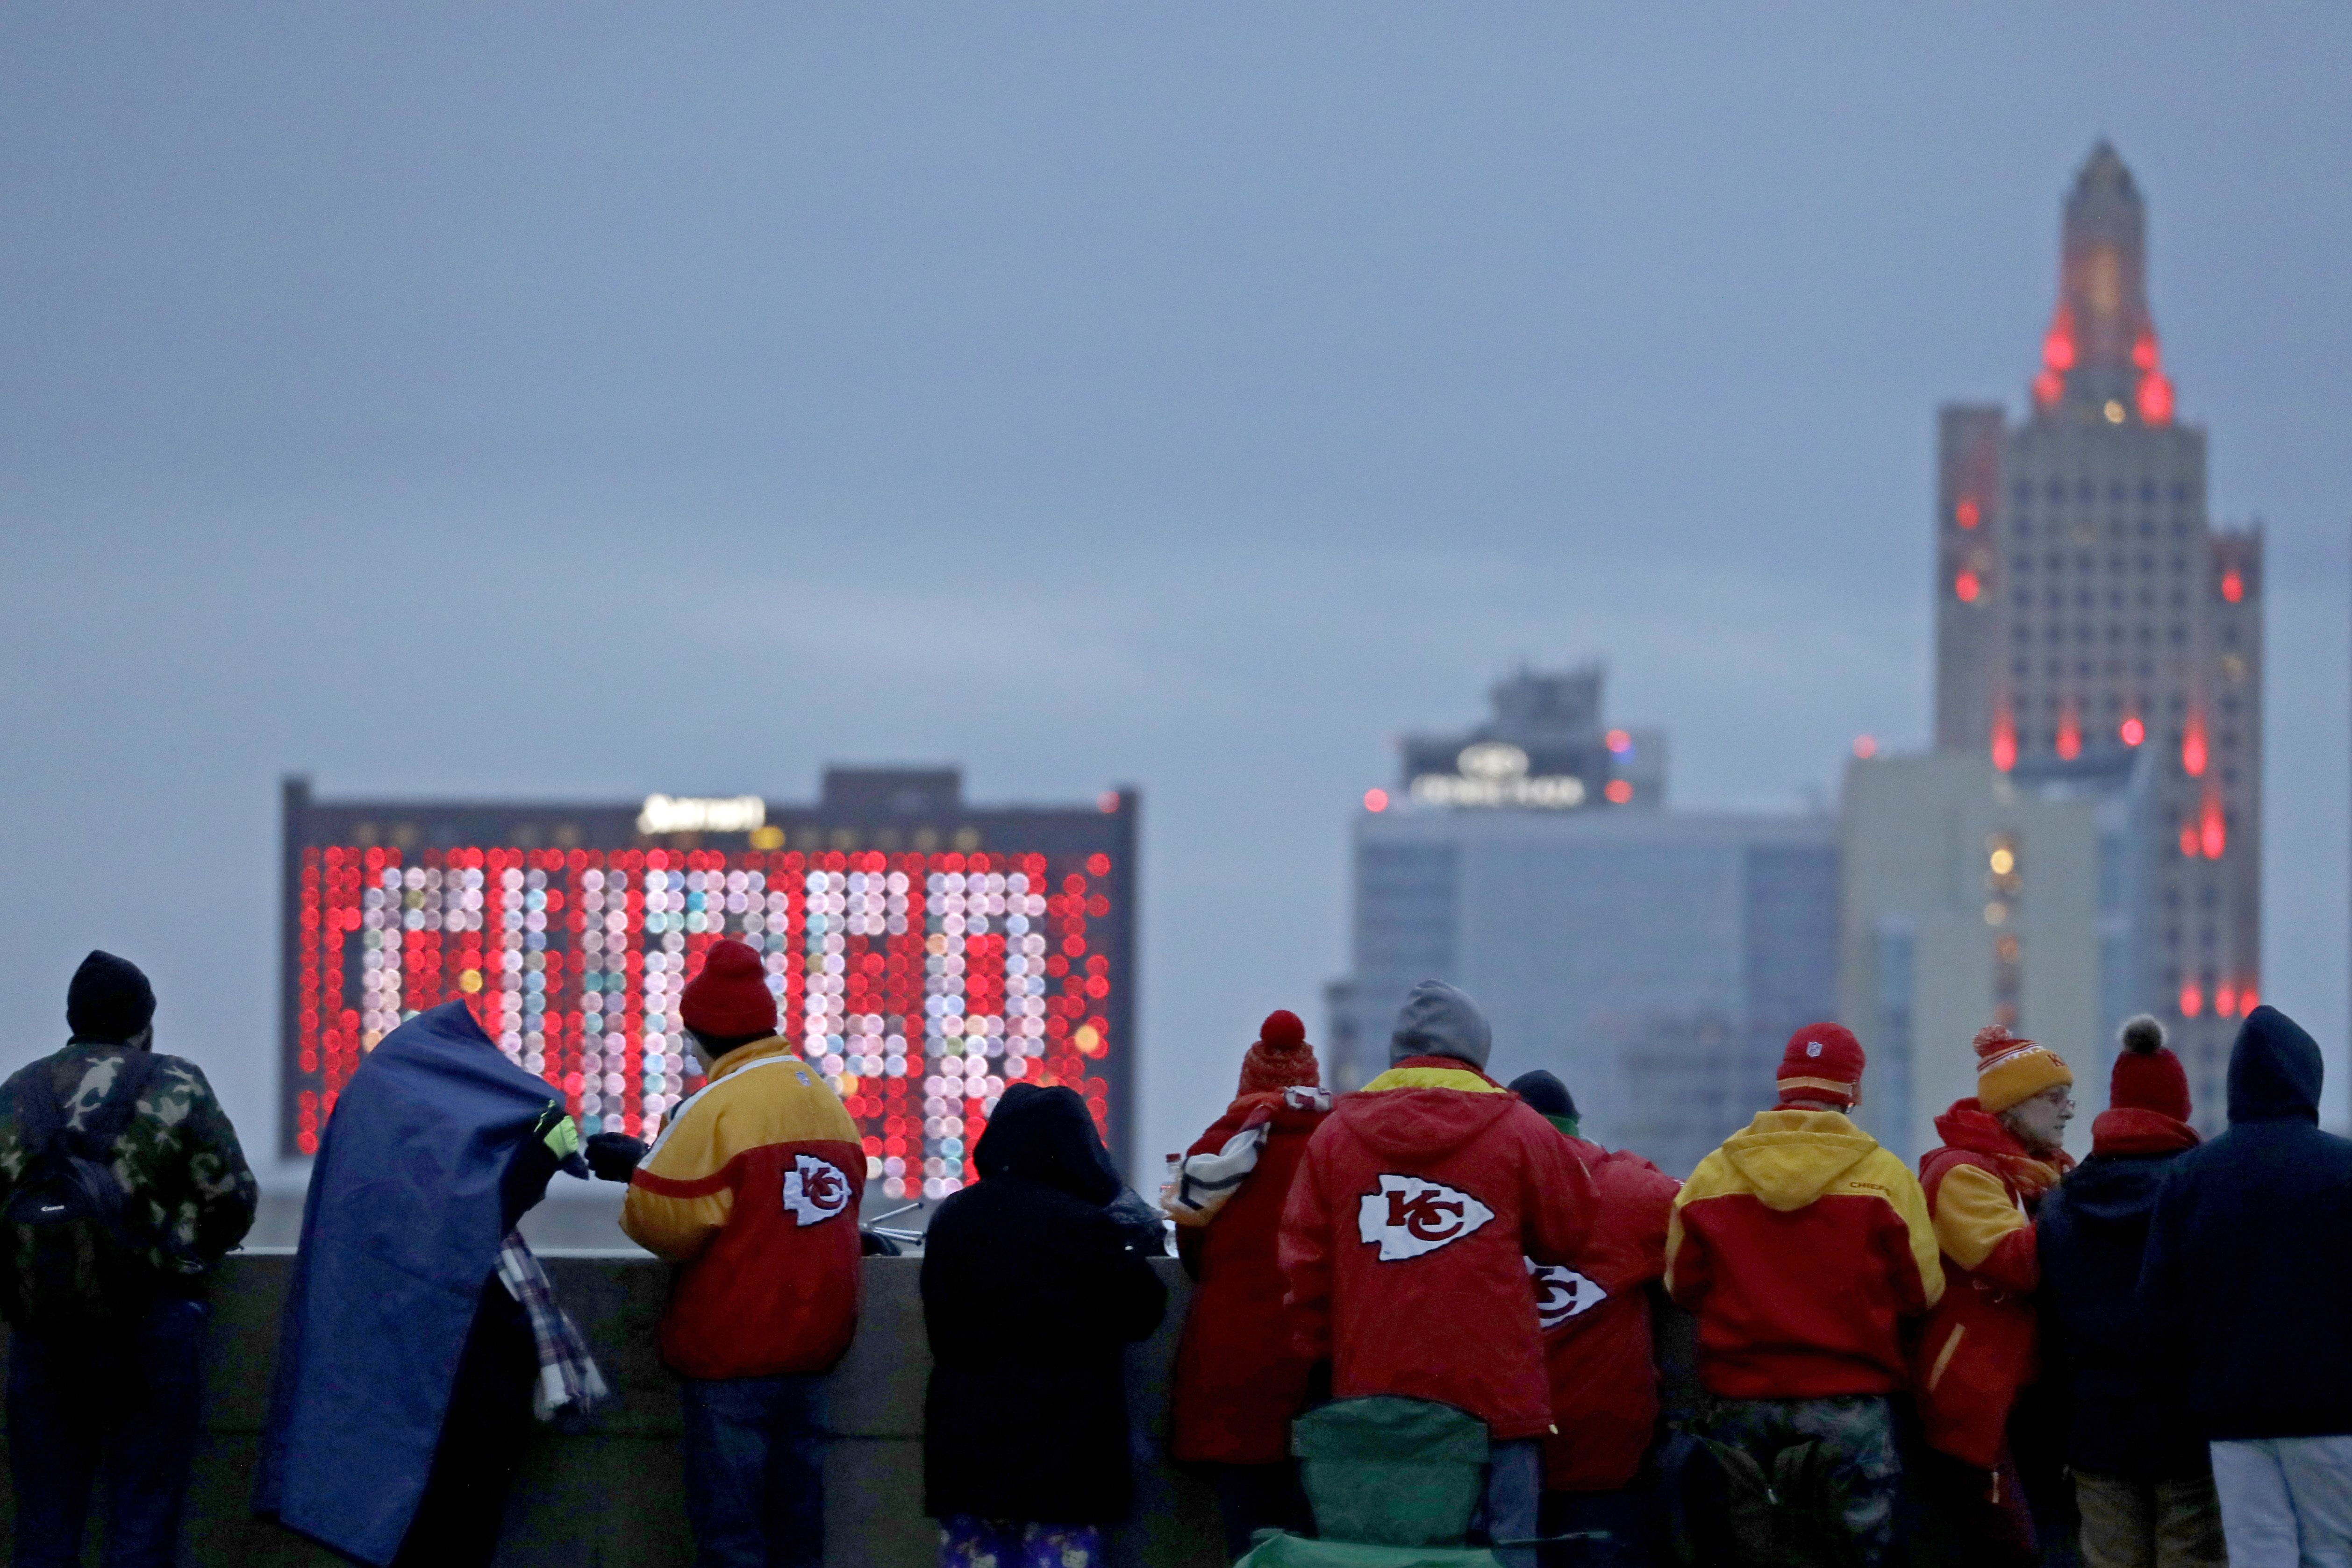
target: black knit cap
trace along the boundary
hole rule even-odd
[[[1571,1094],[1562,1082],[1548,1070],[1535,1070],[1521,1075],[1509,1084],[1510,1091],[1533,1109],[1545,1115],[1576,1118],[1579,1114]]]
[[[115,1044],[126,1041],[150,1025],[157,1003],[151,985],[142,969],[128,960],[101,950],[92,950],[79,967],[69,984],[67,1009],[67,1019],[75,1040]]]

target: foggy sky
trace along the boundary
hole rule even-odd
[[[2209,426],[2216,520],[2265,519],[2271,555],[2265,998],[2300,1014],[2330,1051],[2332,1120],[2345,1104],[2347,570],[2352,391],[2352,14],[2337,6],[1806,7],[1801,16],[1526,5],[88,7],[0,11],[0,1067],[56,1048],[72,964],[100,944],[146,965],[163,995],[159,1043],[205,1062],[257,1155],[275,1161],[277,780],[305,770],[323,795],[812,794],[825,762],[960,762],[976,800],[1084,801],[1115,782],[1143,789],[1143,1158],[1185,1145],[1222,1105],[1258,1017],[1286,1005],[1321,1027],[1320,985],[1345,967],[1346,826],[1402,730],[1464,724],[1511,664],[1606,657],[1613,716],[1670,728],[1677,804],[1785,809],[1830,799],[1855,734],[1909,747],[1927,736],[1932,423],[1941,400],[2021,400],[2055,289],[2058,202],[2095,137],[2112,136],[2149,200],[2152,300],[2185,420]]]

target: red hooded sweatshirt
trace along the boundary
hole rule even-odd
[[[2062,1151],[2050,1160],[2035,1159],[2008,1129],[1970,1097],[1958,1102],[1935,1122],[1945,1145],[1922,1157],[1921,1176],[1949,1287],[1923,1328],[1914,1360],[1913,1379],[1924,1436],[1931,1448],[1979,1469],[1991,1469],[2000,1462],[2009,1414],[2020,1391],[2038,1375],[2036,1309],[2032,1298],[2041,1280],[2032,1212],[2072,1163]]]
[[[1180,1249],[1199,1280],[1184,1323],[1174,1375],[1171,1456],[1181,1462],[1277,1464],[1289,1457],[1289,1424],[1305,1406],[1312,1362],[1295,1354],[1284,1322],[1284,1279],[1276,1259],[1278,1232],[1292,1184],[1312,1134],[1329,1115],[1328,1103],[1276,1090],[1241,1095],[1187,1154],[1218,1152],[1258,1113],[1266,1116],[1266,1134],[1255,1167],[1210,1225],[1177,1228]]]
[[[1554,1491],[1619,1490],[1633,1482],[1654,1436],[1659,1406],[1647,1284],[1664,1275],[1669,1218],[1680,1183],[1637,1155],[1570,1137],[1595,1182],[1595,1219],[1575,1266],[1528,1263],[1545,1343],[1556,1434],[1547,1440],[1545,1490]]]
[[[1444,1402],[1480,1416],[1498,1442],[1547,1436],[1553,1426],[1543,1343],[1526,1262],[1575,1263],[1594,1212],[1594,1184],[1571,1143],[1502,1086],[1461,1061],[1439,1057],[1406,1058],[1339,1106],[1310,1141],[1283,1219],[1279,1249],[1296,1351],[1309,1359],[1331,1358],[1335,1398],[1392,1395]]]

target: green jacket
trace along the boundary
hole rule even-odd
[[[243,1239],[254,1218],[258,1190],[234,1129],[201,1070],[188,1061],[157,1053],[157,1066],[116,1148],[113,1167],[128,1196],[123,1218],[134,1234],[154,1238],[147,1261],[163,1274],[197,1279]],[[73,1126],[103,1102],[131,1047],[75,1040],[56,1053],[21,1070],[0,1085],[0,1204],[4,1204],[27,1161],[23,1138],[25,1095],[40,1092],[66,1099],[66,1124]]]

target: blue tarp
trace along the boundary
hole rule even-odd
[[[365,1563],[386,1565],[397,1552],[425,1487],[467,1335],[504,1234],[501,1178],[553,1098],[549,1085],[503,1057],[460,1001],[423,1012],[381,1040],[343,1088],[324,1134],[308,1189],[299,1255],[287,1297],[255,1502],[257,1511]]]

